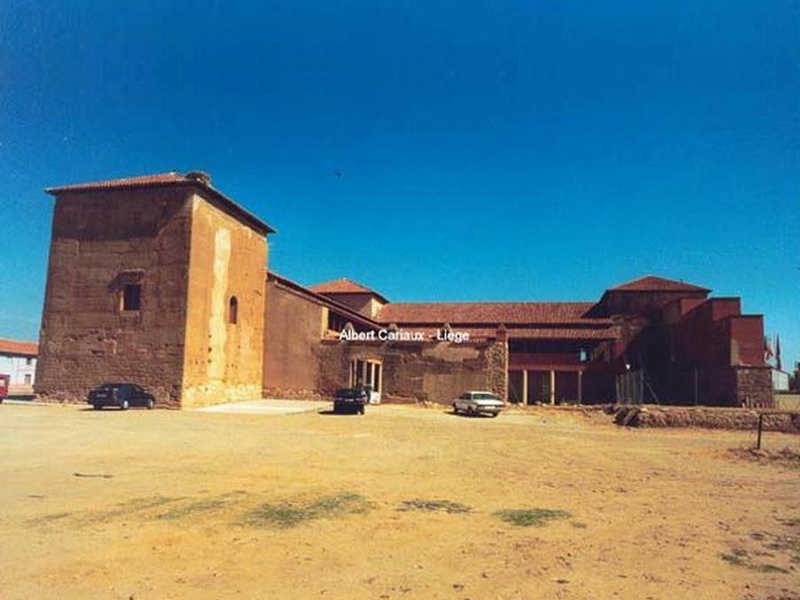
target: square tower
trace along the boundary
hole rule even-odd
[[[172,173],[66,186],[45,190],[56,198],[35,391],[45,400],[81,402],[91,388],[105,382],[134,381],[155,394],[158,406],[187,407],[261,397],[263,368],[264,284],[268,258],[266,236],[275,230],[211,186],[209,177],[202,172]]]

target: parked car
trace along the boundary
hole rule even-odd
[[[10,376],[5,374],[0,374],[0,405],[3,401],[3,399],[7,397],[9,388]]]
[[[145,391],[141,386],[131,383],[106,383],[89,392],[88,397],[88,403],[92,405],[95,410],[99,410],[106,406],[114,406],[126,411],[129,407],[136,406],[146,407],[148,409],[153,409],[155,405],[155,399],[153,395]]]
[[[462,412],[468,415],[486,414],[492,417],[496,417],[505,406],[504,402],[491,392],[485,391],[467,391],[454,401],[452,405],[454,414],[458,414]]]
[[[334,397],[334,413],[348,412],[364,414],[368,396],[366,391],[362,388],[344,388],[338,390]]]

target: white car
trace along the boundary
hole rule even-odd
[[[453,401],[453,413],[458,414],[462,412],[468,415],[488,414],[492,417],[496,417],[505,406],[503,401],[498,398],[495,394],[487,391],[467,391]]]

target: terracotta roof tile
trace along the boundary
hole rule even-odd
[[[145,188],[180,186],[197,186],[207,191],[216,199],[231,213],[265,234],[275,233],[275,229],[245,209],[230,198],[212,186],[208,175],[200,171],[194,171],[184,174],[172,172],[140,176],[46,188],[44,192],[56,196],[66,193],[74,193],[100,191],[140,189]]]
[[[383,296],[375,291],[346,278],[342,278],[335,280],[326,282],[312,286],[308,288],[314,292],[320,294],[368,294],[373,295],[385,302],[387,302]]]
[[[703,292],[707,293],[711,290],[691,284],[650,275],[628,282],[607,290],[612,292],[616,291],[645,292]]]
[[[559,340],[565,339],[574,340],[611,340],[619,338],[619,333],[617,329],[612,327],[586,328],[576,327],[572,328],[566,327],[513,328],[513,326],[506,329],[508,339],[531,339],[548,340],[552,339]],[[453,332],[465,332],[469,334],[471,340],[486,338],[495,338],[499,332],[497,328],[461,326],[452,327]],[[406,325],[403,330],[413,332],[420,332],[426,335],[428,339],[434,339],[441,328],[424,326],[420,327]]]
[[[73,191],[84,191],[151,187],[155,187],[172,184],[197,184],[198,180],[189,178],[182,174],[173,171],[173,172],[115,179],[102,181],[74,184],[50,188],[45,189],[46,193],[55,194]]]
[[[0,339],[0,355],[27,357],[36,357],[38,354],[38,343],[34,342],[12,340],[8,339]]]
[[[452,326],[467,324],[503,324],[507,325],[536,323],[541,324],[606,324],[611,322],[607,319],[586,317],[587,312],[595,305],[590,302],[483,302],[476,303],[463,302],[443,302],[439,303],[392,303],[381,308],[377,318],[384,323],[411,324],[441,324],[448,323]]]

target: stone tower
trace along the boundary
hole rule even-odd
[[[264,291],[268,254],[266,236],[275,230],[211,186],[210,178],[204,172],[172,173],[66,186],[45,190],[56,198],[35,391],[44,400],[84,402],[88,390],[104,382],[134,381],[156,395],[157,405],[179,408],[261,397],[263,368]]]

